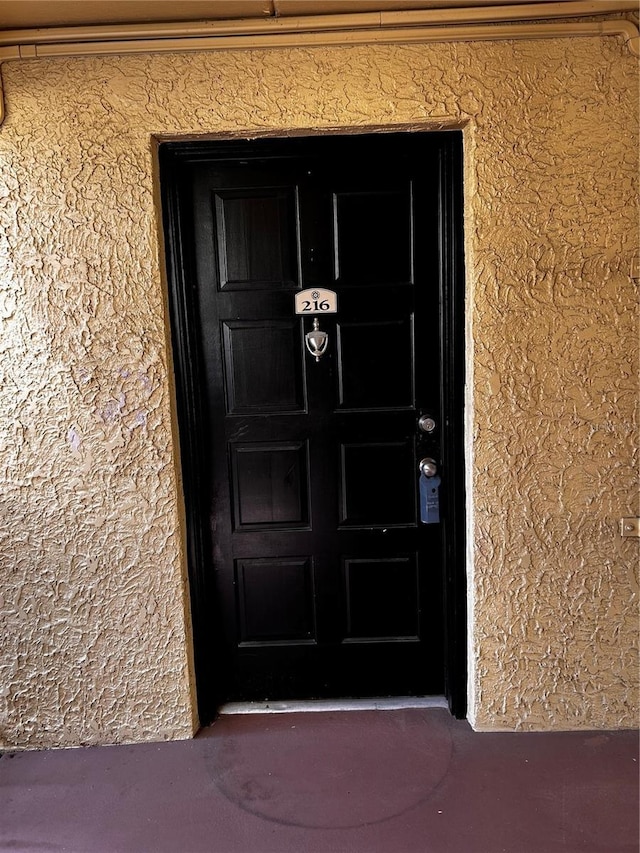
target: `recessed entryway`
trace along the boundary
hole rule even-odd
[[[457,713],[463,709],[466,677],[464,660],[463,323],[461,132],[382,134],[164,144],[160,154],[193,604],[199,698],[205,719],[220,701],[286,701],[310,698],[446,695]]]

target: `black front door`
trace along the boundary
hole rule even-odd
[[[181,426],[192,434],[182,443],[192,468],[191,498],[201,529],[199,562],[212,596],[197,605],[217,640],[201,654],[201,667],[210,667],[227,700],[434,694],[444,692],[444,527],[452,486],[443,467],[443,438],[449,421],[443,383],[443,256],[442,151],[452,135],[402,135],[229,143],[184,163],[175,195],[181,225],[179,243],[183,283],[179,337],[192,391],[191,412]],[[305,345],[313,326],[314,295],[326,289],[336,292],[337,313],[322,313],[322,300],[314,302],[319,329],[328,335],[327,351],[318,356]],[[430,508],[421,507],[420,459],[434,460],[437,476],[421,481]],[[311,293],[295,314],[295,293],[309,289]]]

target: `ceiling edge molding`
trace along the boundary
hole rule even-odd
[[[510,6],[459,8],[278,18],[205,21],[183,24],[162,24],[55,28],[0,32],[0,64],[11,60],[219,50],[287,47],[340,46],[362,44],[395,44],[617,36],[621,37],[633,55],[640,56],[640,35],[637,25],[629,19],[608,17],[604,20],[574,21],[571,17],[607,15],[638,9],[636,0],[613,0],[605,5],[591,0],[564,1]],[[0,125],[5,119],[4,97],[0,73]]]
[[[469,6],[428,9],[330,14],[257,18],[202,20],[172,23],[156,22],[137,24],[111,24],[8,30],[0,31],[0,46],[5,45],[124,40],[201,37],[231,35],[255,35],[351,30],[457,25],[484,23],[509,23],[610,15],[639,11],[639,0],[560,0],[495,6],[475,5],[469,0]]]

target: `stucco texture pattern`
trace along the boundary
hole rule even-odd
[[[2,362],[0,732],[6,745],[29,747],[189,737],[195,722],[177,442],[173,423],[153,136],[278,133],[378,127],[464,128],[467,305],[470,717],[477,728],[536,729],[634,726],[637,716],[637,541],[619,538],[616,519],[638,513],[635,473],[637,302],[629,268],[637,246],[637,66],[618,38],[535,42],[283,49],[15,62],[3,66],[8,119],[0,130],[0,302]]]

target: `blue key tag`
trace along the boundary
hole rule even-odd
[[[441,483],[441,479],[438,475],[428,478],[421,474],[419,482],[420,490],[420,512],[421,522],[425,524],[432,524],[439,523],[440,519],[439,506],[439,487]]]

